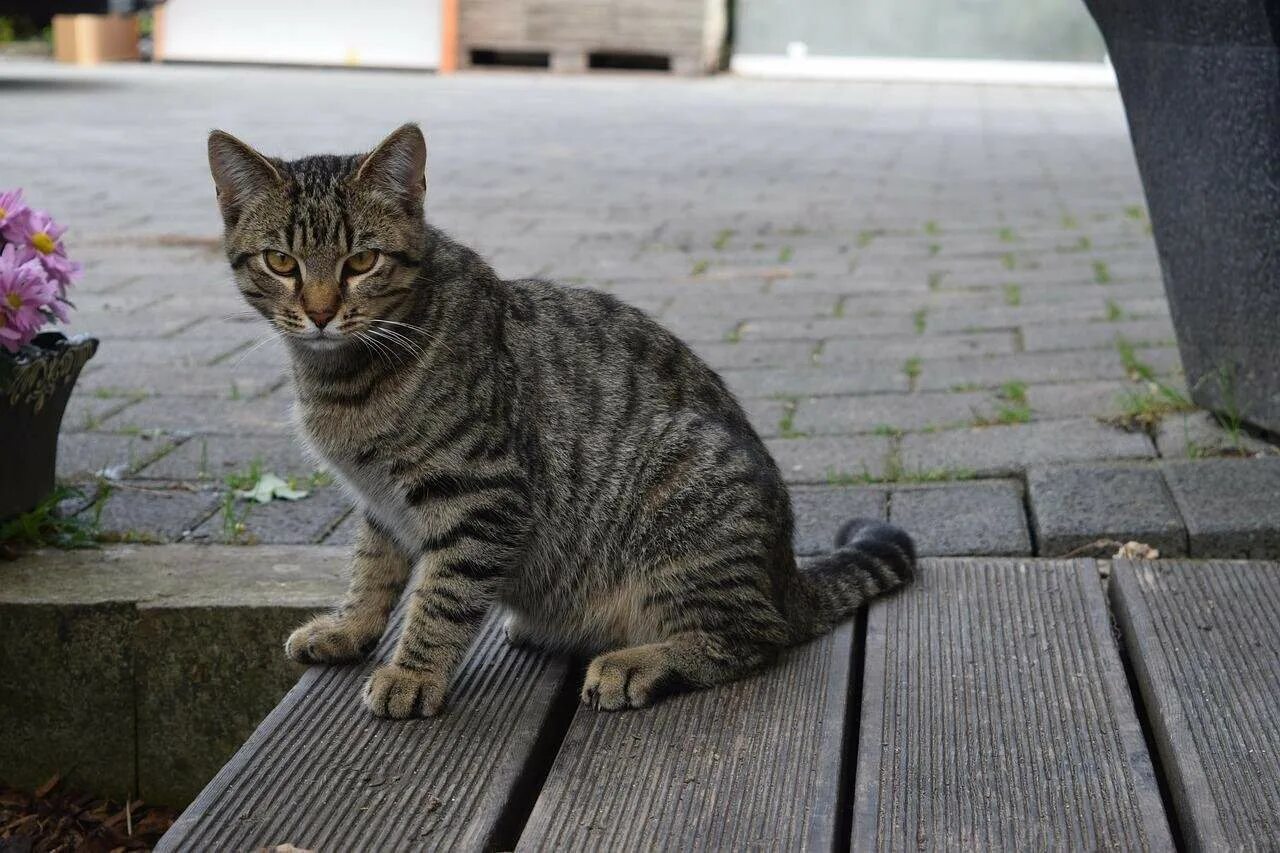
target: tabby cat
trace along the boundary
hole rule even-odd
[[[209,137],[209,157],[225,228],[225,249],[241,293],[278,331],[291,357],[301,438],[357,499],[361,514],[349,591],[340,606],[300,627],[286,641],[286,655],[306,664],[355,661],[371,652],[411,576],[414,589],[392,662],[376,669],[363,688],[364,703],[379,717],[431,716],[442,710],[450,679],[492,604],[506,607],[510,640],[594,653],[581,690],[582,701],[602,711],[641,707],[669,692],[724,683],[764,666],[780,649],[826,632],[871,598],[909,583],[914,571],[914,544],[902,530],[877,522],[852,520],[838,533],[835,552],[798,571],[790,499],[777,467],[723,381],[670,332],[608,294],[535,280],[502,281],[482,258],[424,222],[426,143],[417,125],[399,127],[368,155],[308,157],[290,162],[267,157],[220,130]]]

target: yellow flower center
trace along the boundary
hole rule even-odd
[[[31,235],[30,240],[31,245],[37,250],[43,254],[50,254],[54,252],[56,245],[53,239],[46,233],[41,231]]]
[[[7,215],[7,211],[4,207],[0,207],[0,219],[2,219]]]
[[[23,303],[21,297],[16,293],[10,293],[6,298],[8,305],[15,310],[21,307]]]

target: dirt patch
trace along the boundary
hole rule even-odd
[[[59,777],[55,777],[31,792],[0,785],[0,851],[11,853],[49,853],[71,851],[90,853],[108,853],[112,851],[151,850],[175,820],[176,814],[168,809],[146,806],[140,799],[124,804],[84,794],[62,790]]]

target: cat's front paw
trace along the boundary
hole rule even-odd
[[[285,643],[285,651],[290,660],[306,664],[341,663],[363,660],[372,651],[381,635],[381,630],[372,624],[364,624],[357,620],[326,614],[313,619],[293,632]]]
[[[409,669],[392,663],[376,669],[365,684],[363,695],[363,702],[375,716],[396,719],[404,719],[412,717],[429,717],[437,715],[443,709],[446,687],[439,677],[432,673]]]
[[[668,669],[661,655],[646,647],[632,647],[597,656],[589,666],[581,693],[581,701],[597,710],[611,711],[648,706],[659,697],[659,688]]]

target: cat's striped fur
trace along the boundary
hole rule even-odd
[[[241,291],[278,329],[290,349],[301,437],[350,490],[363,512],[349,593],[338,609],[297,629],[285,646],[292,659],[308,662],[346,661],[362,657],[379,638],[405,585],[415,576],[411,606],[391,664],[376,670],[365,687],[365,702],[379,716],[431,715],[441,709],[451,675],[492,603],[508,608],[511,639],[595,653],[582,690],[583,701],[608,710],[644,706],[666,691],[719,684],[762,666],[781,648],[823,633],[871,598],[911,580],[914,548],[906,533],[878,522],[852,522],[838,537],[836,551],[799,572],[792,549],[793,511],[778,469],[723,381],[672,334],[611,295],[534,280],[502,281],[481,258],[423,221],[425,144],[416,126],[406,125],[366,156],[318,156],[290,162],[266,158],[224,133],[210,136],[210,158],[226,226],[225,245]]]

